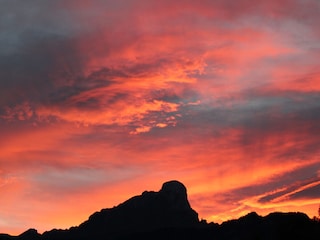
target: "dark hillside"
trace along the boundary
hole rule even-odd
[[[171,181],[164,183],[159,192],[147,191],[138,196],[133,197],[116,207],[109,209],[104,209],[91,215],[88,220],[78,226],[65,230],[58,230],[56,229],[40,234],[34,229],[30,229],[18,236],[11,236],[4,234],[0,234],[0,240],[70,240],[135,239],[213,239],[229,240],[232,239],[244,240],[259,239],[263,240],[272,239],[299,239],[320,240],[320,222],[309,219],[308,216],[302,213],[272,213],[265,217],[262,217],[253,212],[236,220],[227,221],[220,225],[198,220],[198,214],[191,208],[187,198],[187,190],[183,184],[177,181]]]

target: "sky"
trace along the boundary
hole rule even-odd
[[[310,218],[317,215],[320,197],[320,0],[263,0],[259,1],[239,0],[161,0],[55,0],[0,0],[0,226],[0,232],[19,234],[29,228],[36,228],[40,232],[56,228],[67,228],[78,225],[88,218],[90,214],[103,208],[110,208],[146,190],[159,191],[163,182],[174,179],[181,181],[187,187],[190,204],[199,214],[199,218],[219,223],[255,211],[262,216],[275,211],[298,211],[307,213]]]

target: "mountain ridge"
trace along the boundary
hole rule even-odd
[[[181,182],[175,180],[164,183],[159,192],[151,191],[145,191],[140,195],[135,196],[112,208],[106,208],[96,212],[89,216],[89,218],[78,226],[67,229],[53,229],[40,234],[34,229],[30,229],[17,236],[11,236],[7,234],[0,234],[0,240],[85,240],[94,239],[98,240],[107,239],[174,239],[250,239],[320,239],[320,225],[319,221],[311,220],[305,213],[285,213],[275,212],[263,217],[254,212],[252,212],[238,219],[229,220],[220,224],[212,223],[208,223],[204,220],[199,221],[197,212],[192,209],[187,198],[187,189]]]

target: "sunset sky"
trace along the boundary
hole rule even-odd
[[[94,212],[104,208],[110,208],[145,190],[159,191],[163,182],[174,179],[183,182],[187,187],[190,204],[201,218],[219,223],[255,211],[262,216],[274,211],[302,211],[312,217],[317,215],[320,195],[320,0],[261,0],[116,0],[0,0],[0,232],[18,234],[32,227],[41,232],[55,228],[68,228],[84,221]]]

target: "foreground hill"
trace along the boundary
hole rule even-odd
[[[56,229],[39,234],[35,229],[30,229],[18,236],[12,236],[5,234],[0,234],[0,240],[72,240],[143,239],[244,239],[248,240],[255,239],[320,239],[320,223],[310,219],[304,213],[272,213],[265,217],[261,217],[255,213],[251,213],[236,220],[227,221],[220,225],[212,223],[208,224],[203,221],[199,221],[197,213],[191,208],[187,198],[187,191],[184,185],[177,181],[172,181],[164,183],[159,192],[147,191],[143,192],[142,195],[136,196],[113,208],[109,209],[104,209],[91,215],[88,220],[78,226],[65,230],[58,230]]]

